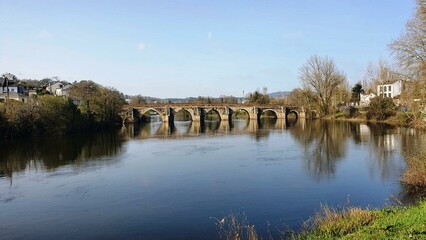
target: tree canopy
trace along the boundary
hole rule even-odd
[[[339,91],[338,91],[346,82],[346,77],[344,73],[338,70],[333,60],[327,57],[323,58],[316,55],[310,57],[307,61],[299,70],[299,79],[303,87],[306,92],[311,92],[315,95],[314,102],[320,111],[321,115],[326,115],[330,113],[333,106],[333,99]]]

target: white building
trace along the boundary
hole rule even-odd
[[[47,92],[48,91],[52,94],[56,96],[69,96],[69,91],[70,85],[64,85],[63,83],[59,82],[55,83],[49,83],[49,84],[46,88]]]
[[[377,97],[378,96],[373,93],[369,93],[371,94],[360,94],[360,99],[359,104],[361,107],[365,107],[369,106],[370,103],[373,98]]]
[[[377,88],[377,95],[382,97],[386,97],[393,98],[400,95],[404,88],[404,81],[402,80],[399,80],[392,82],[378,85]]]

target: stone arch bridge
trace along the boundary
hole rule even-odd
[[[295,114],[296,118],[306,118],[304,107],[298,107],[278,105],[257,105],[235,104],[132,104],[124,106],[122,116],[123,122],[128,123],[136,122],[142,119],[142,116],[150,112],[156,112],[161,118],[163,122],[173,122],[176,114],[182,111],[189,115],[192,121],[195,122],[203,121],[205,116],[210,112],[216,112],[221,121],[231,121],[233,113],[240,111],[245,111],[251,121],[260,119],[263,114],[273,115],[278,119],[287,119],[289,114]]]

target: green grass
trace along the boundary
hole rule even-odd
[[[304,224],[304,230],[299,233],[295,233],[290,231],[282,231],[283,235],[279,239],[307,240],[348,239],[372,239],[376,240],[395,239],[426,239],[426,199],[414,205],[410,206],[395,206],[389,207],[379,210],[373,210],[349,207],[338,210],[327,206],[322,206],[322,210]],[[220,220],[215,219],[220,239],[235,240],[241,240],[246,239],[250,240],[267,239],[272,239],[272,235],[262,239],[257,233],[254,226],[249,224],[245,215],[239,216],[231,214]]]
[[[296,239],[426,239],[426,201],[422,201],[416,205],[404,207],[390,207],[380,210],[364,210],[356,208],[349,208],[339,213],[333,210],[326,210],[331,212],[322,215],[322,218],[318,219],[311,229],[303,232],[299,235],[294,237]]]

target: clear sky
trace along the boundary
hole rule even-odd
[[[327,56],[334,59],[339,69],[345,72],[351,85],[361,79],[369,62],[389,58],[388,44],[403,32],[405,23],[413,15],[415,0],[260,0],[256,1],[246,0],[171,0],[167,1],[157,0],[148,1],[140,0],[80,0],[0,0],[0,73],[11,72],[19,78],[31,78],[36,79],[57,76],[70,82],[89,79],[106,86],[113,87],[126,94],[139,94],[158,97],[218,96],[223,95],[241,96],[243,92],[248,93],[266,86],[269,92],[299,88],[298,70],[311,55]]]

